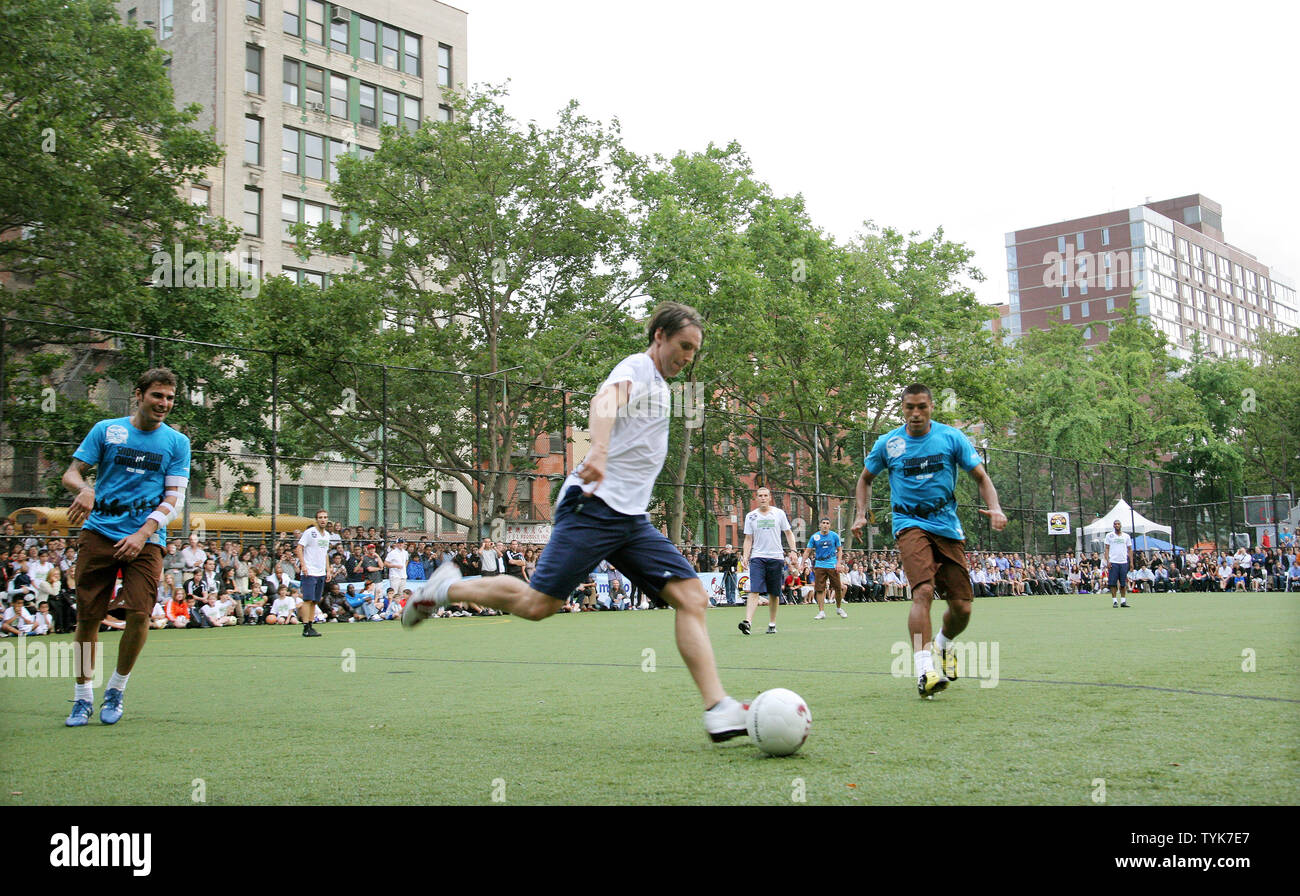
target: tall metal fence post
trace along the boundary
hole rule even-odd
[[[0,318],[0,441],[3,441],[3,434],[7,404],[7,382],[5,372],[7,337],[7,322],[4,318]]]
[[[700,441],[702,476],[703,502],[704,511],[703,518],[703,549],[707,553],[711,543],[711,531],[717,523],[711,513],[711,504],[708,483],[708,467],[707,460],[710,453],[706,436],[706,410],[702,405],[700,420]]]
[[[272,354],[271,360],[272,398],[272,444],[270,494],[271,508],[271,543],[275,544],[277,537],[278,485],[278,430],[279,426],[278,409],[278,354]]]
[[[1076,459],[1076,483],[1078,506],[1078,518],[1080,531],[1085,524],[1085,516],[1083,506],[1083,498],[1081,480],[1081,462]],[[1080,551],[1080,555],[1082,555],[1082,542],[1080,537],[1077,546]]]
[[[820,480],[820,433],[819,424],[814,423],[813,453],[814,459],[815,493],[816,506],[811,529],[817,529],[823,512],[823,501]]]
[[[475,409],[474,421],[475,431],[475,445],[474,462],[475,468],[473,477],[474,487],[473,530],[475,543],[481,543],[482,539],[481,521],[482,511],[482,461],[481,428],[482,420],[481,397],[481,379],[480,375],[474,375]]]
[[[379,516],[381,540],[387,544],[389,537],[387,507],[388,474],[387,457],[387,442],[389,411],[388,402],[388,385],[387,366],[382,366],[381,371],[381,501]],[[400,510],[398,516],[400,529]]]

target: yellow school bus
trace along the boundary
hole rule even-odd
[[[269,537],[271,532],[271,517],[269,513],[256,516],[218,512],[194,512],[190,514],[190,532],[197,532],[202,540],[230,540],[242,542],[259,542]],[[68,537],[79,531],[79,527],[68,527],[68,508],[26,507],[14,511],[7,517],[14,525],[16,533],[21,533],[29,523],[34,534],[48,536],[54,533]],[[277,535],[298,534],[314,524],[314,519],[295,515],[277,515],[276,520]],[[168,525],[167,538],[180,538],[184,521],[178,518]]]

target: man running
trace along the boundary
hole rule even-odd
[[[647,326],[648,350],[625,358],[611,372],[592,401],[590,417],[591,447],[585,459],[564,482],[553,516],[553,530],[529,583],[509,575],[463,581],[455,563],[444,563],[427,582],[414,590],[401,619],[410,628],[451,603],[470,603],[511,613],[523,619],[541,620],[564,608],[566,599],[604,558],[647,594],[662,598],[675,609],[676,645],[702,696],[706,731],[714,742],[745,735],[745,706],[727,695],[720,682],[706,626],[707,594],[694,568],[650,522],[646,512],[655,480],[666,458],[671,404],[667,382],[692,362],[702,343],[702,320],[693,308],[668,301],[655,310]]]
[[[74,643],[78,665],[73,710],[64,723],[71,728],[88,724],[94,701],[92,681],[99,626],[107,615],[119,573],[122,580],[119,597],[126,609],[116,668],[107,685],[100,714],[102,724],[115,724],[123,715],[123,697],[131,671],[145,643],[162,568],[167,523],[179,516],[189,476],[191,456],[189,439],[163,422],[174,407],[177,378],[168,368],[154,368],[141,375],[132,394],[138,406],[133,416],[99,421],[74,452],[73,461],[62,477],[63,486],[76,494],[68,509],[69,526],[81,525],[76,569],[77,621]],[[95,483],[92,487],[83,477],[97,467]]]
[[[819,611],[814,620],[825,620],[825,597],[828,586],[833,592],[837,614],[842,618],[847,618],[847,614],[843,607],[843,587],[839,573],[841,549],[841,541],[837,533],[831,531],[829,518],[822,518],[817,532],[808,541],[804,556],[813,560],[815,593]]]
[[[1000,532],[1007,524],[995,488],[973,446],[960,430],[931,420],[933,401],[930,389],[921,383],[908,386],[901,397],[905,425],[879,437],[867,457],[856,488],[858,513],[851,529],[860,537],[866,526],[873,479],[888,468],[892,505],[892,528],[905,573],[912,590],[912,605],[908,620],[920,696],[929,698],[959,677],[953,641],[969,624],[973,596],[967,567],[963,528],[958,517],[955,493],[957,465],[968,472],[977,483],[981,500],[989,507],[978,512],[989,517],[992,528]],[[932,629],[931,602],[937,590],[948,602],[940,633],[932,642],[940,657],[943,672],[935,671],[930,649]]]

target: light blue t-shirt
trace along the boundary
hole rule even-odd
[[[832,530],[824,535],[819,530],[809,538],[808,545],[814,550],[814,568],[835,568],[836,556],[841,543],[838,534]]]
[[[957,465],[969,472],[983,462],[974,447],[962,432],[948,425],[932,421],[929,433],[917,439],[907,434],[905,425],[879,437],[864,462],[866,469],[875,476],[888,467],[892,505],[892,530],[895,537],[906,528],[916,527],[951,539],[966,540],[958,515],[955,494]]]
[[[74,458],[97,468],[94,508],[82,526],[116,541],[136,533],[163,501],[166,476],[189,477],[191,460],[190,441],[186,436],[163,423],[150,433],[137,429],[128,417],[100,421],[95,425],[74,453]],[[165,531],[160,528],[148,541],[165,547]]]

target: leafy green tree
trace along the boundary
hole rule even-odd
[[[387,128],[372,160],[342,159],[332,194],[353,224],[300,230],[302,252],[354,256],[357,265],[305,304],[300,294],[281,286],[269,291],[257,327],[261,343],[283,350],[287,436],[308,453],[336,451],[387,467],[394,484],[438,514],[471,528],[503,515],[518,474],[532,470],[529,446],[541,435],[561,429],[562,390],[592,391],[607,371],[609,359],[638,345],[628,313],[638,283],[625,272],[630,240],[621,167],[628,161],[615,126],[607,128],[586,118],[570,103],[550,128],[513,121],[502,104],[504,90],[491,89],[443,96],[454,112],[451,122],[426,122],[414,133]],[[445,512],[429,494],[449,478],[482,497],[477,518]],[[568,421],[586,427],[587,403],[568,407]],[[362,361],[410,367],[387,375]],[[341,411],[344,394],[353,400]]]
[[[173,365],[183,384],[173,422],[190,436],[197,452],[260,427],[260,409],[249,407],[247,382],[234,377],[218,351],[175,348],[166,338],[236,341],[244,330],[245,286],[226,266],[224,254],[234,246],[238,234],[226,222],[207,220],[182,189],[222,158],[212,135],[192,128],[199,107],[176,108],[163,53],[154,43],[151,31],[123,25],[109,0],[12,0],[0,8],[0,212],[0,310],[6,314],[7,433],[46,443],[76,443],[103,409],[88,400],[98,383],[120,398],[108,410],[121,414],[135,378],[149,363]],[[112,346],[104,330],[148,334],[153,340],[124,338]],[[56,481],[66,449],[49,450],[48,464]],[[189,407],[188,396],[203,392],[207,408]],[[217,459],[199,454],[196,476]],[[222,400],[241,393],[245,413],[230,413],[241,405]],[[182,262],[190,258],[189,272],[175,264],[178,245]]]

